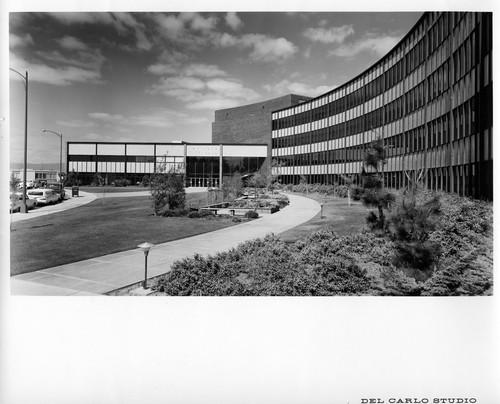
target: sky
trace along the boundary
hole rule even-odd
[[[402,39],[421,16],[422,12],[72,12],[11,12],[9,16],[9,67],[29,76],[28,107],[28,163],[57,163],[59,159],[59,138],[51,133],[41,133],[45,129],[62,134],[65,141],[169,142],[179,140],[190,142],[211,142],[211,126],[216,110],[259,102],[291,93],[313,97],[329,91],[353,78],[377,61]],[[25,93],[23,82],[15,72],[10,72],[10,162],[23,162]]]

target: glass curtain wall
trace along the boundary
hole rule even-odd
[[[362,158],[369,143],[377,137],[383,137],[387,149],[388,160],[384,170],[385,183],[392,187],[406,186],[409,178],[420,176],[427,187],[482,198],[492,199],[492,68],[491,63],[492,13],[434,12],[425,14],[401,42],[384,58],[352,81],[333,91],[301,105],[274,112],[272,124],[272,156],[284,165],[280,170],[282,183],[298,183],[301,176],[305,176],[308,182],[331,183],[339,181],[341,175],[357,175],[361,170]]]

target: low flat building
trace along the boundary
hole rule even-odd
[[[26,179],[27,183],[38,181],[53,182],[59,182],[58,170],[34,169],[30,168],[26,170]],[[18,178],[23,182],[23,169],[10,169],[10,175],[14,175],[14,177]]]
[[[237,172],[243,175],[253,173],[262,169],[268,155],[268,144],[247,144],[179,143],[150,143],[72,142],[67,142],[67,172],[76,172],[83,184],[90,184],[97,174],[102,177],[108,185],[120,178],[127,179],[134,184],[143,180],[144,176],[151,175],[160,169],[171,170],[185,174],[186,178],[186,185],[190,187],[219,187],[223,181],[223,177],[230,176]]]

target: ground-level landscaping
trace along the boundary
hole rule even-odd
[[[298,229],[288,234],[288,244],[279,236],[271,236],[247,242],[227,252],[208,257],[196,255],[176,262],[169,273],[155,280],[154,287],[158,294],[175,295],[297,296],[358,295],[435,296],[488,295],[492,293],[493,279],[492,204],[440,193],[438,205],[433,193],[423,192],[416,205],[406,199],[394,204],[385,229],[374,232],[362,229],[356,233],[346,230],[355,222],[354,217],[346,221],[345,226],[325,226],[318,217],[301,227],[305,235],[293,243],[293,238],[303,232]],[[345,201],[337,206],[344,212],[349,208]],[[363,216],[361,210],[356,213],[365,220],[367,211]],[[321,229],[310,232],[315,227]]]
[[[98,199],[84,206],[27,220],[13,223],[11,233],[11,276],[78,261],[134,248],[145,241],[157,244],[208,232],[235,225],[242,220],[236,222],[228,218],[220,220],[207,220],[203,218],[175,217],[160,217],[152,215],[151,201],[149,196],[133,196],[129,197],[108,197]],[[187,194],[187,202],[196,205],[206,197],[203,193]]]

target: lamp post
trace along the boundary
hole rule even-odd
[[[8,69],[12,71],[19,75],[23,81],[25,89],[25,123],[24,146],[24,158],[23,181],[23,189],[22,204],[20,208],[20,213],[28,213],[26,202],[26,197],[27,187],[26,189],[27,181],[27,145],[28,111],[28,74],[27,70],[24,77],[20,72],[14,69],[10,68]]]
[[[60,134],[54,131],[50,130],[45,130],[45,129],[41,131],[44,132],[48,132],[52,133],[56,135],[60,138],[60,152],[59,177],[60,182],[62,182],[62,141],[63,137],[62,134]]]
[[[145,274],[143,284],[143,288],[146,289],[147,287],[147,259],[150,249],[154,247],[154,244],[153,244],[146,242],[142,244],[137,246],[138,247],[144,252],[145,260]]]

